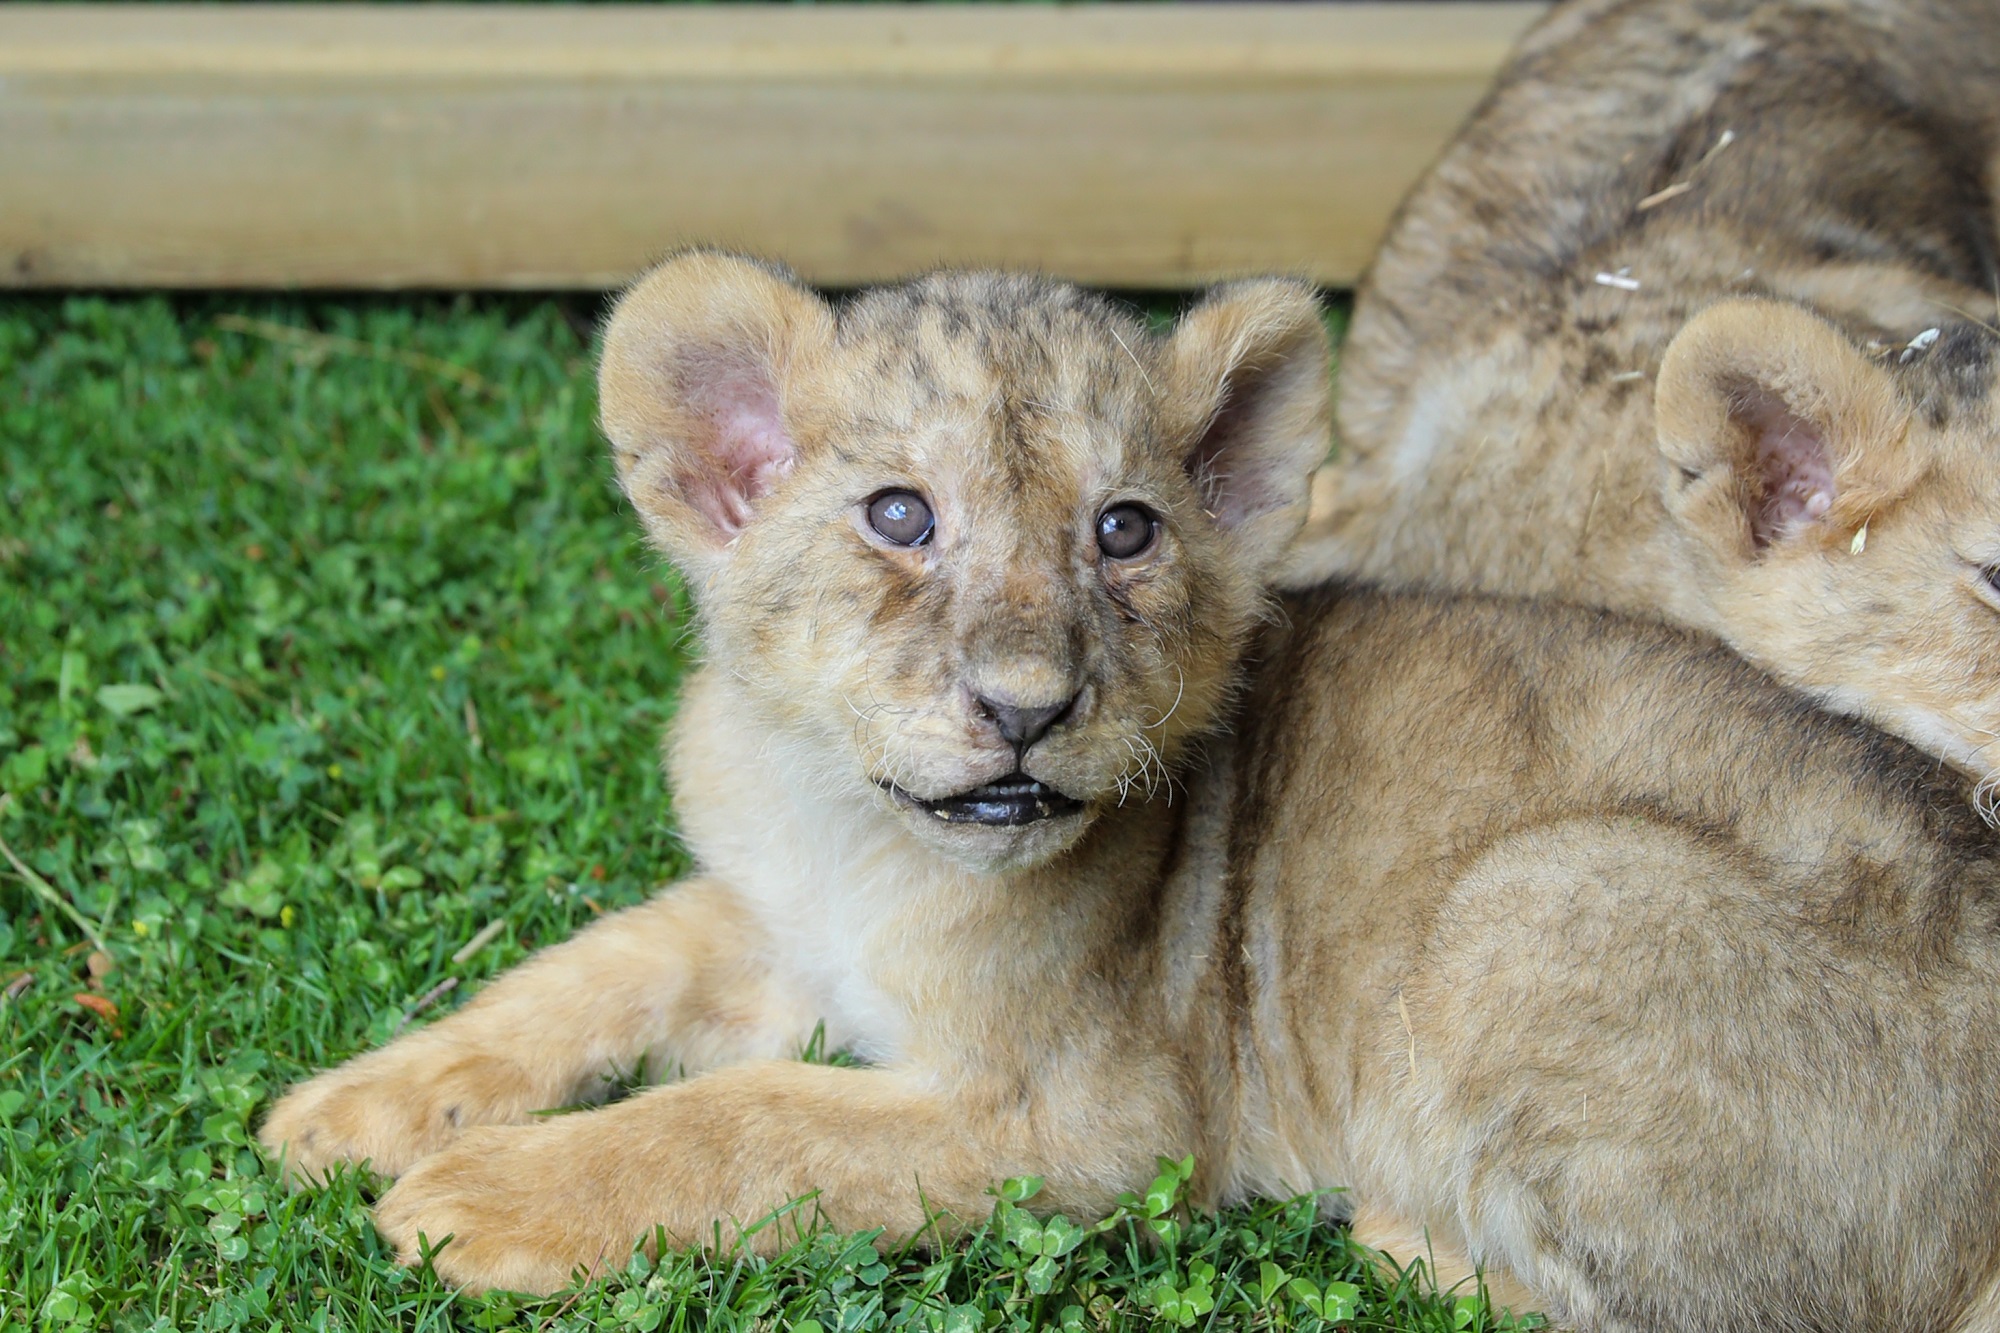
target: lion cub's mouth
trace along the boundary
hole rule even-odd
[[[942,822],[999,826],[1020,826],[1076,813],[1083,808],[1083,803],[1018,771],[996,781],[947,797],[928,801],[917,798],[891,782],[881,784],[899,800],[918,807]]]

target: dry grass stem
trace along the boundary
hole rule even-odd
[[[417,1000],[399,1021],[394,1031],[398,1032],[416,1017],[458,986],[457,977],[448,977],[421,996]]]
[[[1636,211],[1645,212],[1692,190],[1694,186],[1692,182],[1683,181],[1671,184],[1656,192],[1640,200],[1636,206]]]
[[[85,937],[98,952],[107,952],[107,947],[99,931],[50,883],[21,860],[4,840],[0,838],[0,853],[12,867],[16,875],[25,882],[35,894],[64,915]]]
[[[503,930],[506,923],[504,918],[498,918],[485,925],[451,956],[451,962],[456,966],[466,963]]]

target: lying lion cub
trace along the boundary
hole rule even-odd
[[[698,876],[535,956],[458,1013],[293,1089],[261,1131],[300,1175],[363,1159],[398,1177],[377,1217],[403,1257],[450,1236],[435,1265],[455,1283],[547,1291],[652,1233],[699,1243],[812,1190],[833,1222],[911,1236],[933,1208],[977,1219],[997,1178],[1044,1174],[1037,1205],[1094,1215],[1151,1177],[1156,1153],[1195,1154],[1204,1201],[1348,1186],[1364,1239],[1440,1260],[1447,1281],[1480,1263],[1509,1301],[1592,1329],[2000,1329],[2000,846],[1914,750],[1816,711],[1705,639],[1572,608],[1331,590],[1275,603],[1262,591],[1301,518],[1328,424],[1328,349],[1312,293],[1283,281],[1222,287],[1164,336],[1098,299],[1041,279],[955,273],[865,295],[839,309],[751,262],[697,252],[666,263],[622,299],[604,341],[602,407],[626,493],[695,589],[707,649],[671,732],[671,776]],[[532,1120],[642,1060],[691,1076],[594,1111]],[[788,1060],[819,1020],[874,1067],[827,1068]]]
[[[1340,427],[1346,457],[1317,484],[1314,517],[1286,582],[1304,584],[1333,573],[1579,600],[1701,627],[1828,706],[1873,720],[1975,776],[2000,783],[2000,426],[1995,416],[1996,238],[1991,169],[2000,153],[2000,8],[1990,0],[1592,0],[1560,6],[1530,34],[1493,95],[1405,205],[1359,298],[1342,365]]]

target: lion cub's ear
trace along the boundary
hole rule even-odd
[[[1180,320],[1167,346],[1171,381],[1165,392],[1168,410],[1184,425],[1185,465],[1201,494],[1205,508],[1233,537],[1260,575],[1268,571],[1305,519],[1312,471],[1324,460],[1331,443],[1331,350],[1315,291],[1303,282],[1259,280],[1220,286]]]
[[[1920,464],[1905,444],[1907,417],[1888,373],[1861,354],[1838,329],[1796,305],[1739,299],[1712,306],[1691,320],[1667,347],[1654,396],[1660,452],[1681,474],[1668,488],[1667,508],[1683,526],[1732,557],[1753,559],[1775,545],[1796,542],[1824,543],[1845,537],[1913,484]]]
[[[602,426],[612,443],[620,481],[659,548],[692,572],[714,563],[752,518],[757,503],[791,470],[800,449],[784,414],[787,386],[804,360],[832,339],[833,314],[819,297],[760,264],[725,254],[694,251],[664,262],[622,296],[606,329],[599,373]]]

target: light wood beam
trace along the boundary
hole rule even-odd
[[[1514,39],[1544,6],[1528,3],[1076,6],[0,5],[0,286],[589,288],[617,285],[665,251],[699,241],[780,257],[816,283],[854,285],[941,264],[1023,265],[1110,286],[1177,287],[1242,273],[1286,271],[1341,285],[1359,273],[1397,200],[1473,105]]]

